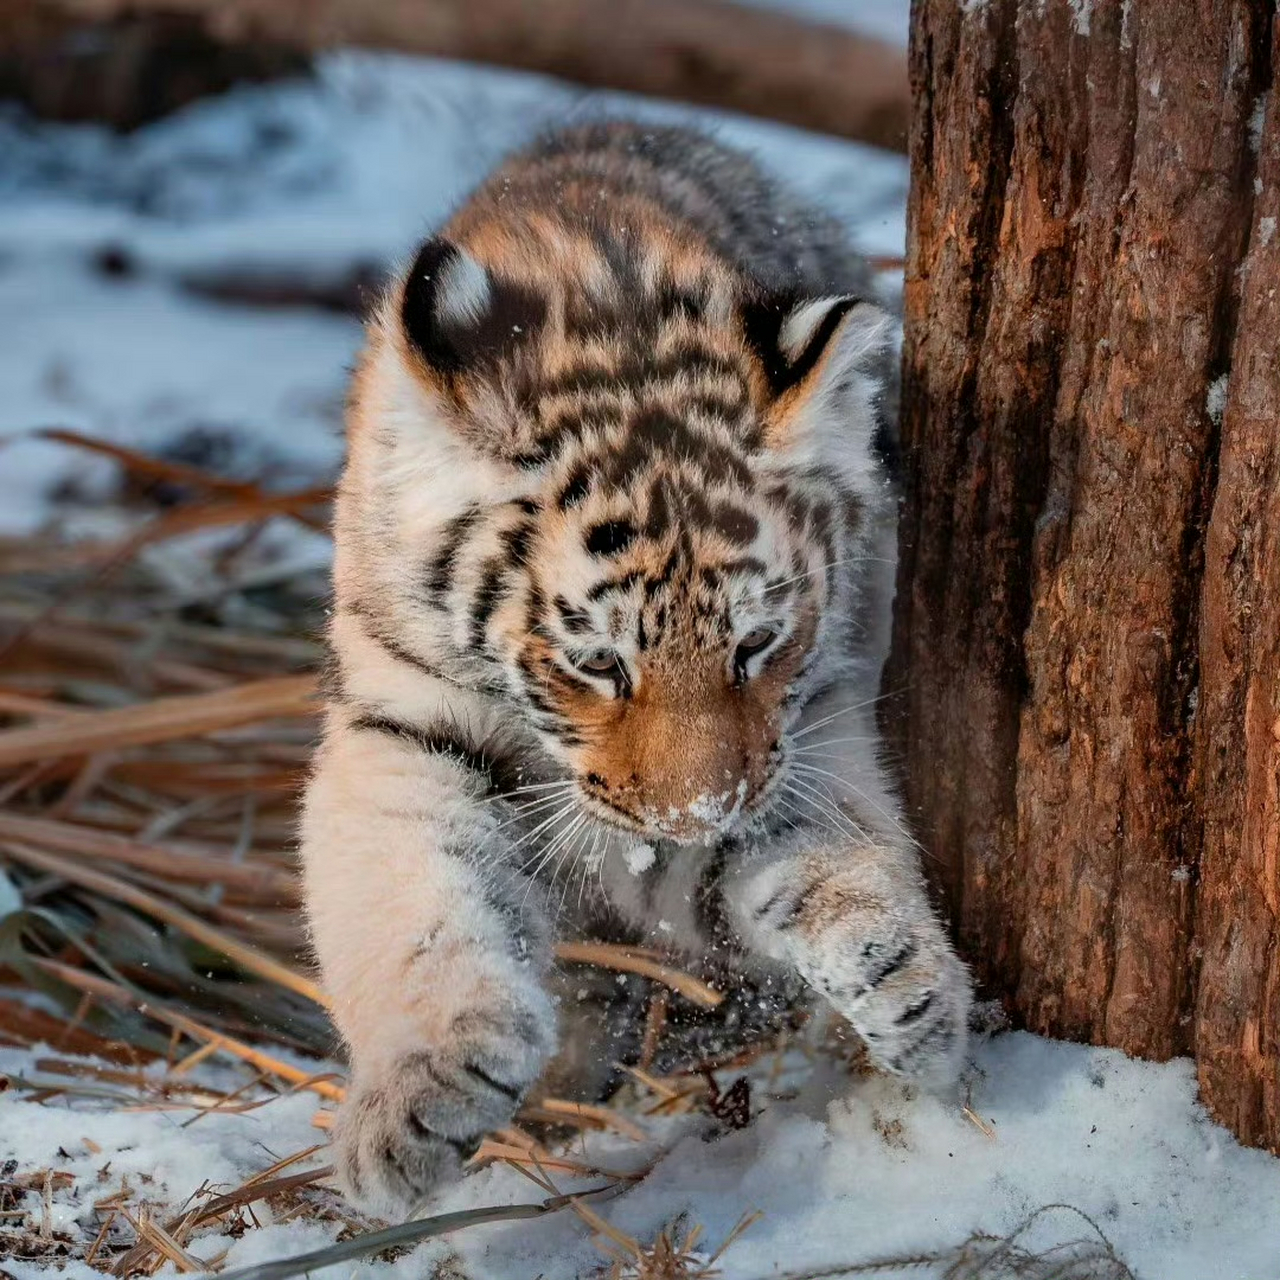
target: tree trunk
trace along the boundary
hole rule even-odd
[[[906,479],[894,645],[885,687],[899,694],[894,722],[913,804],[968,956],[982,979],[1027,1027],[1159,1058],[1194,1051],[1206,1103],[1246,1141],[1280,1148],[1280,387],[1274,330],[1280,273],[1280,95],[1267,94],[1280,51],[1272,0],[914,0],[910,58],[913,94],[902,424]]]

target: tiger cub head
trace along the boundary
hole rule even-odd
[[[888,328],[882,311],[853,297],[804,297],[759,287],[698,246],[668,242],[647,251],[623,235],[602,246],[600,232],[574,244],[556,227],[541,238],[485,234],[429,241],[384,305],[355,385],[348,476],[339,513],[339,571],[359,557],[401,635],[469,682],[501,689],[529,729],[576,781],[581,806],[593,816],[651,838],[704,841],[766,810],[788,766],[788,734],[806,701],[841,673],[855,631],[860,557],[870,510],[884,501],[885,484],[871,453],[877,363]]]

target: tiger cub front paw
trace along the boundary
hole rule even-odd
[[[948,1085],[959,1074],[964,1053],[972,994],[970,975],[954,952],[942,926],[922,898],[897,899],[868,886],[861,878],[836,874],[774,893],[758,910],[757,920],[776,929],[800,975],[826,998],[863,1038],[873,1061],[882,1069],[936,1086]]]
[[[883,1069],[937,1087],[948,1085],[959,1075],[963,1063],[972,993],[970,976],[936,922],[931,919],[904,930],[890,929],[880,938],[851,938],[845,955],[818,972],[816,985],[828,984],[828,998],[862,1036],[872,1061]]]
[[[550,999],[539,989],[500,1007],[460,1013],[443,1043],[408,1049],[372,1078],[362,1079],[357,1069],[355,1084],[338,1117],[333,1138],[337,1168],[345,1192],[352,1201],[383,1218],[402,1219],[431,1191],[454,1179],[487,1134],[508,1124],[555,1049],[555,1018]]]

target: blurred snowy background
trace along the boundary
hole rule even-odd
[[[759,121],[581,89],[541,77],[418,58],[347,52],[320,57],[309,77],[233,89],[131,133],[40,122],[0,105],[0,535],[47,528],[89,533],[114,518],[115,467],[30,434],[63,427],[233,474],[294,486],[330,479],[341,456],[341,409],[347,372],[360,340],[359,299],[508,150],[542,127],[607,111],[699,120],[748,149],[845,220],[865,253],[892,259],[902,254],[908,173],[904,156]],[[1041,1206],[1062,1200],[1087,1213],[1146,1280],[1276,1280],[1280,1275],[1280,1161],[1240,1148],[1199,1111],[1190,1064],[1138,1065],[1111,1051],[1056,1045],[1020,1033],[978,1046],[960,1098],[916,1100],[887,1080],[810,1079],[745,1130],[708,1145],[702,1122],[686,1117],[665,1126],[652,1153],[597,1135],[590,1154],[615,1165],[668,1151],[646,1181],[608,1212],[622,1229],[647,1238],[683,1213],[716,1245],[750,1209],[766,1212],[721,1261],[727,1278],[752,1278],[960,1246],[976,1230],[1009,1233]],[[314,1143],[313,1103],[298,1095],[259,1113],[213,1115],[192,1129],[181,1114],[35,1106],[0,1096],[0,1168],[60,1169],[65,1179],[0,1205],[0,1273],[34,1277],[61,1263],[12,1260],[4,1241],[20,1228],[92,1235],[96,1169],[113,1161],[117,1175],[148,1179],[158,1202],[179,1205],[204,1182],[233,1185],[279,1154]],[[325,1274],[552,1278],[591,1273],[603,1258],[568,1215],[545,1224],[487,1229],[407,1257]],[[906,43],[907,0],[777,0],[773,6]],[[261,1205],[262,1224],[230,1244],[229,1265],[291,1254],[333,1239],[332,1222],[274,1223]],[[531,1188],[513,1171],[495,1168],[465,1181],[441,1209],[529,1199]],[[1064,1209],[1034,1224],[1040,1243],[1095,1237],[1094,1228]],[[286,525],[291,553],[310,565],[327,560],[328,540]],[[1089,1268],[1034,1275],[1115,1276],[1097,1256]],[[4,1048],[0,1069],[20,1076],[28,1058]],[[900,281],[890,269],[882,281],[891,300]],[[74,1261],[65,1275],[97,1274]]]
[[[15,437],[0,452],[0,533],[28,530],[47,520],[55,496],[64,522],[91,521],[93,494],[113,471],[53,444],[20,438],[33,428],[66,427],[227,470],[292,482],[330,475],[340,455],[340,411],[346,373],[359,342],[359,293],[405,256],[503,154],[547,126],[607,112],[699,121],[764,158],[774,169],[844,218],[866,253],[896,257],[903,249],[907,164],[901,155],[757,121],[578,88],[538,76],[418,58],[346,51],[321,57],[309,77],[233,89],[131,133],[112,133],[96,125],[42,125],[0,103],[0,437]],[[796,0],[796,13],[849,24],[905,43],[906,0]]]

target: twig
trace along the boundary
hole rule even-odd
[[[575,1197],[556,1196],[537,1204],[510,1205],[462,1211],[409,1222],[377,1231],[363,1233],[328,1247],[290,1258],[251,1266],[221,1273],[220,1280],[287,1280],[315,1269],[373,1255],[388,1249],[416,1245],[422,1241],[474,1226],[497,1222],[529,1220],[560,1211],[571,1203]]]
[[[723,1001],[723,995],[699,979],[639,954],[632,948],[616,944],[597,942],[562,942],[555,946],[555,956],[563,962],[586,964],[622,972],[631,972],[659,981],[695,1003],[707,1008],[715,1008]]]

